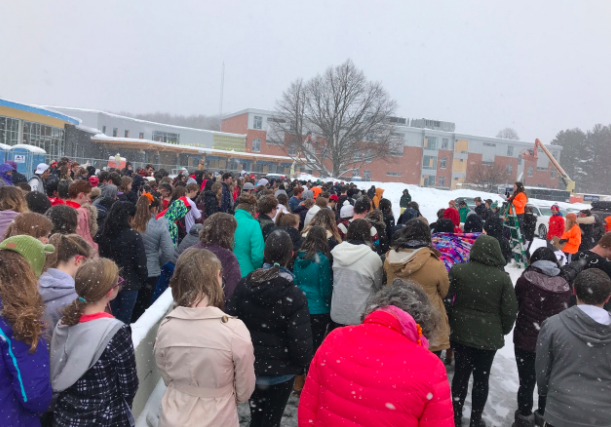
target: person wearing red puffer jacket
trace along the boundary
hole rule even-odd
[[[454,234],[459,234],[463,232],[460,228],[460,215],[459,211],[455,208],[454,207],[450,207],[445,210],[443,214],[443,218],[446,219],[450,219],[454,225]]]
[[[391,285],[386,287],[369,299],[362,325],[339,328],[329,334],[318,350],[311,364],[298,408],[298,426],[329,427],[343,425],[370,427],[397,425],[408,427],[423,426],[454,427],[453,411],[450,390],[445,368],[440,359],[428,350],[427,336],[435,330],[442,317],[432,308],[424,291],[415,281],[395,279]]]
[[[546,238],[548,242],[552,240],[554,236],[561,237],[564,232],[565,221],[564,218],[560,212],[560,208],[556,203],[551,207],[552,215],[549,220],[548,230]]]

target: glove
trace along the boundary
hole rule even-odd
[[[568,243],[569,240],[567,239],[562,239],[558,241],[559,244],[563,244]]]

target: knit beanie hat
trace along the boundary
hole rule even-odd
[[[49,244],[44,244],[37,239],[27,235],[18,235],[6,239],[0,243],[0,250],[10,250],[18,253],[28,261],[32,267],[37,277],[40,277],[46,261],[46,255],[55,252],[54,246]]]
[[[351,205],[346,205],[342,207],[340,211],[340,218],[344,219],[348,218],[352,218],[354,215],[354,207]]]
[[[498,201],[497,203],[496,201],[492,203],[490,207],[492,208],[490,209],[497,209],[498,207]]]

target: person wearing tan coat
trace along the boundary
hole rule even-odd
[[[422,287],[428,296],[431,304],[441,313],[444,320],[435,333],[430,337],[429,349],[439,355],[441,351],[451,348],[449,339],[450,331],[448,320],[443,302],[443,298],[447,295],[449,287],[449,278],[443,262],[439,259],[438,254],[431,246],[431,236],[429,227],[423,222],[417,219],[411,219],[393,240],[392,248],[386,255],[384,266],[384,270],[387,277],[387,283],[392,283],[397,278],[416,281]]]
[[[221,284],[221,263],[211,251],[191,248],[185,251],[178,260],[170,285],[174,299],[178,306],[163,320],[159,328],[155,348],[156,362],[167,388],[162,400],[159,427],[219,427],[239,427],[237,405],[247,402],[255,388],[254,351],[249,331],[242,321],[223,312],[224,296]]]

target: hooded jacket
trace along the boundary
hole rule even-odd
[[[0,314],[0,351],[2,355],[0,359],[0,413],[3,427],[40,427],[39,415],[45,411],[51,402],[52,394],[49,372],[49,356],[45,339],[41,337],[33,354],[29,352],[31,346],[15,338],[12,327]]]
[[[242,320],[250,332],[255,352],[255,376],[275,376],[300,374],[305,366],[309,365],[312,355],[312,336],[306,296],[303,291],[294,285],[291,276],[283,273],[277,274],[269,280],[258,281],[258,273],[266,269],[260,269],[251,273],[239,282],[227,306],[227,313]]]
[[[556,427],[570,427],[574,426],[593,427],[609,426],[611,418],[611,342],[611,325],[602,325],[594,320],[576,305],[548,319],[543,324],[537,342],[536,371],[539,394],[547,397],[544,418],[547,423]]]
[[[343,325],[357,325],[361,323],[361,316],[365,309],[367,299],[381,289],[383,274],[383,265],[379,256],[367,244],[357,244],[345,241],[335,247],[331,252],[333,259],[333,286],[331,308],[330,314],[333,321]]]
[[[504,336],[512,330],[517,312],[517,301],[511,280],[508,274],[503,271],[505,261],[498,243],[493,237],[482,235],[477,238],[470,252],[470,258],[467,263],[457,264],[452,267],[449,274],[450,282],[450,288],[445,302],[451,329],[451,341],[467,346],[479,349],[498,350],[504,346]]]
[[[595,247],[599,240],[605,233],[604,225],[597,221],[596,217],[592,215],[584,217],[577,217],[577,223],[580,226],[582,238],[579,247],[579,252],[587,251]]]
[[[410,195],[408,190],[404,190],[404,191],[400,199],[400,207],[403,208],[407,208],[408,204],[412,201],[411,195]]]
[[[159,328],[155,345],[155,359],[167,388],[161,401],[161,410],[159,427],[215,427],[220,426],[239,427],[237,405],[246,402],[255,388],[254,355],[250,334],[242,321],[226,315],[220,308],[209,306],[200,308],[177,307],[165,317]]]
[[[379,188],[376,188],[375,195],[372,200],[374,208],[378,210],[379,204],[383,196],[383,194],[385,190],[381,188],[377,187]]]
[[[562,234],[561,239],[565,239],[568,240],[562,249],[564,253],[571,254],[576,254],[578,251],[582,241],[582,236],[581,229],[578,224],[574,224],[571,229],[566,231]]]
[[[569,284],[561,275],[561,271],[554,262],[539,260],[530,265],[516,283],[515,291],[518,303],[518,313],[513,336],[515,347],[528,352],[535,352],[537,338],[543,321],[550,317],[559,313],[569,306],[571,291]]]
[[[104,237],[100,235],[98,240],[100,252],[100,256],[108,258],[114,261],[121,270],[120,274],[125,280],[122,290],[139,290],[149,276],[147,268],[148,260],[141,235],[127,226],[122,229],[116,230],[112,235]]]
[[[50,337],[52,337],[54,329],[61,317],[61,310],[69,304],[73,302],[78,296],[75,290],[75,280],[70,275],[55,268],[48,268],[39,278],[39,292],[43,299],[45,306],[45,312],[44,316],[47,321],[49,326],[47,332],[49,338],[48,343],[50,346]]]
[[[305,252],[300,252],[297,257],[294,264],[293,271],[295,276],[294,283],[305,293],[308,303],[309,312],[311,315],[326,314],[330,313],[330,308],[332,289],[332,273],[330,261],[322,252],[318,252],[315,257],[308,259],[305,258]]]
[[[390,250],[386,255],[384,266],[388,285],[396,278],[407,280],[413,280],[422,286],[429,298],[430,303],[436,308],[443,317],[444,321],[437,331],[436,335],[429,338],[430,344],[428,348],[432,351],[439,351],[450,348],[449,336],[450,329],[443,301],[448,292],[449,286],[448,274],[443,262],[431,248],[425,247],[417,249],[410,249]]]
[[[248,212],[242,209],[236,209],[235,216],[237,223],[237,227],[235,233],[235,244],[234,253],[238,260],[242,277],[244,277],[256,269],[262,266],[264,258],[263,253],[265,244],[261,228],[258,221]]]
[[[166,218],[161,218],[157,219],[152,215],[150,220],[148,221],[146,231],[141,234],[147,261],[147,267],[148,277],[157,277],[161,275],[161,267],[167,263],[173,260],[175,248],[169,230],[168,223]]]
[[[552,240],[553,236],[561,237],[564,231],[564,227],[565,223],[564,217],[559,212],[551,216],[549,220],[547,236],[546,235],[547,240]]]

